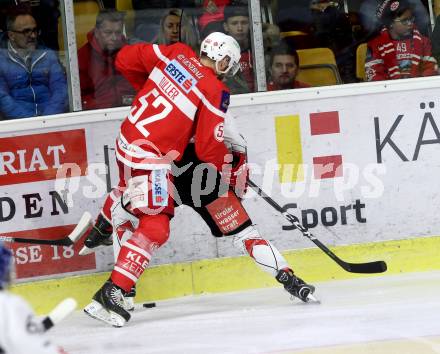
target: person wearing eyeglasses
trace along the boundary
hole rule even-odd
[[[359,18],[361,22],[363,34],[366,38],[370,39],[376,35],[382,29],[382,18],[386,9],[388,9],[390,3],[396,0],[361,0],[359,8]],[[431,29],[430,17],[427,9],[424,4],[424,0],[406,0],[411,6],[417,28],[423,35],[428,36],[430,35]]]
[[[113,10],[102,10],[98,15],[96,19],[96,26],[87,34],[88,42],[78,50],[78,57],[82,103],[82,108],[87,110],[116,107],[130,105],[135,95],[135,91],[131,85],[115,67],[115,62],[116,56],[119,51],[126,43],[126,39],[123,33],[124,23],[124,13]]]
[[[38,41],[39,31],[36,21],[31,14],[24,12],[18,12],[7,15],[7,30],[1,41],[0,60],[0,110],[5,119],[13,119],[55,114],[66,112],[68,100],[66,79],[65,72],[55,52],[40,45]]]
[[[417,28],[413,11],[411,4],[405,0],[399,1],[390,1],[384,9],[382,17],[383,27],[378,36],[369,41],[365,66],[367,81],[375,81],[430,76],[437,75],[438,71],[437,60],[433,57],[431,43],[429,39],[421,34]]]

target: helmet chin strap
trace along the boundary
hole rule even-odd
[[[223,71],[219,69],[219,66],[218,66],[221,60],[220,61],[216,61],[215,64],[216,71],[218,74],[225,75],[229,72],[230,68],[229,65],[227,69]]]

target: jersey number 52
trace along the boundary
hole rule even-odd
[[[130,112],[128,116],[129,121],[146,137],[150,134],[146,128],[146,125],[165,118],[172,111],[173,107],[171,103],[167,101],[164,97],[160,95],[156,88],[154,88],[146,94],[140,97],[139,100],[140,106],[137,105],[131,108]],[[162,110],[154,115],[144,117],[138,121],[148,107],[150,103],[153,107],[157,109],[161,106]],[[152,102],[148,102],[149,98]]]

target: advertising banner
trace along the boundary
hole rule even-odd
[[[119,124],[115,120],[97,125],[92,123],[80,126],[66,124],[56,128],[27,130],[14,133],[0,133],[0,213],[1,235],[26,238],[47,239],[57,239],[68,235],[73,229],[86,209],[96,214],[99,204],[106,192],[106,169],[103,160],[103,144],[97,145],[93,136],[99,134],[100,126],[112,131],[111,135],[115,136]],[[34,245],[14,243],[12,249],[15,255],[16,275],[18,279],[99,270],[101,262],[95,260],[95,255],[80,257],[78,253],[81,247],[80,243],[70,247],[60,246]]]
[[[382,241],[440,234],[440,187],[438,183],[440,172],[440,113],[436,104],[440,89],[377,93],[295,101],[295,92],[283,93],[283,101],[273,94],[260,105],[257,98],[253,104],[231,106],[230,111],[239,130],[247,138],[251,178],[285,209],[295,215],[327,245],[339,245]],[[0,216],[1,234],[31,238],[59,238],[71,231],[85,210],[96,216],[107,193],[118,179],[114,153],[114,144],[120,123],[129,108],[90,112],[77,114],[67,114],[49,127],[39,124],[24,130],[11,129],[0,133]],[[113,262],[111,247],[85,257],[78,256],[80,243],[73,247],[63,247],[13,244],[18,277],[24,280],[35,277],[52,277],[111,269]],[[233,248],[231,238],[213,238],[201,218],[188,207],[178,207],[172,222],[170,240],[156,252],[152,265],[238,255],[238,251]],[[274,210],[252,191],[248,191],[244,204],[261,234],[282,250],[312,247],[310,241],[305,239]]]
[[[420,236],[436,235],[440,233],[439,199],[440,187],[437,182],[440,171],[440,114],[436,98],[438,89],[339,97],[247,106],[231,110],[237,118],[236,122],[248,141],[249,160],[253,163],[253,179],[287,210],[295,215],[325,242],[332,245],[372,242]],[[307,240],[302,240],[298,233],[280,232],[279,224],[286,223],[273,214],[271,208],[252,196],[247,203],[262,231],[283,248],[292,246],[290,238],[297,238],[296,246],[307,247]],[[292,226],[285,225],[284,229],[292,230]]]

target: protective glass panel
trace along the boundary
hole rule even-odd
[[[62,44],[62,35],[59,24],[61,15],[58,1],[37,0],[33,1],[2,1],[0,9],[0,120],[25,118],[69,112],[68,84],[67,83],[65,55]]]
[[[249,13],[247,1],[213,0],[196,1],[192,0],[168,2],[168,8],[160,1],[120,0],[99,4],[92,0],[74,2],[77,47],[78,46],[78,63],[80,76],[81,98],[83,109],[107,108],[130,104],[134,94],[130,89],[128,82],[114,71],[114,58],[123,43],[135,43],[141,41],[160,44],[172,44],[176,42],[183,42],[198,52],[201,40],[210,33],[220,31],[231,35],[240,43],[242,53],[239,73],[233,78],[226,78],[225,82],[233,94],[255,92],[255,84],[251,46]],[[119,24],[115,17],[120,16]],[[121,36],[121,26],[124,30]],[[95,20],[100,12],[98,21]]]
[[[129,82],[115,69],[115,60],[120,49],[129,42],[127,31],[126,21],[132,18],[124,11],[118,11],[114,8],[115,4],[106,4],[92,0],[83,0],[73,2],[74,9],[76,41],[78,52],[78,66],[81,100],[82,110],[111,108],[130,105],[135,95],[135,91]]]
[[[311,86],[319,86],[370,81],[377,81],[438,75],[437,58],[439,58],[440,36],[436,37],[436,33],[440,28],[433,27],[436,12],[440,5],[435,2],[418,0],[393,1],[387,0],[298,0],[294,1],[284,0],[271,1],[270,5],[274,23],[280,29],[280,43],[266,51],[267,62],[268,90],[296,88]]]

